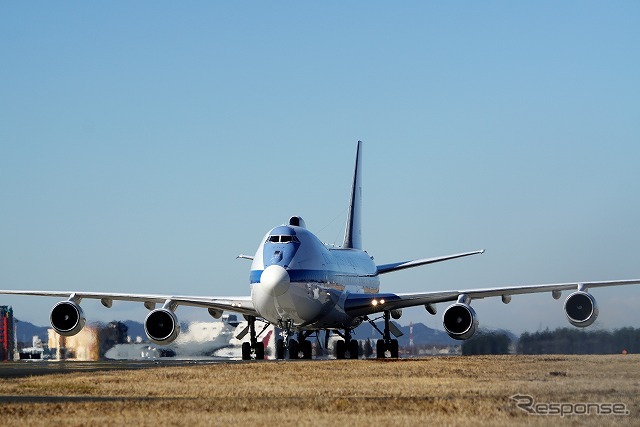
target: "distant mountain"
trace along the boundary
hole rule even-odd
[[[415,323],[413,326],[413,333],[414,345],[460,345],[461,342],[450,338],[445,332],[433,329],[421,323]],[[369,339],[373,341],[381,338],[381,335],[367,322],[355,329],[354,338],[360,340]],[[398,338],[399,346],[403,347],[409,345],[410,333],[410,326],[401,326],[394,322],[393,323],[405,334]],[[376,322],[376,326],[382,331],[384,327],[384,322]]]
[[[32,342],[33,336],[38,336],[43,342],[47,342],[48,338],[48,326],[44,327],[33,325],[32,323],[15,319],[16,327],[16,337],[18,342],[26,343],[29,347]]]

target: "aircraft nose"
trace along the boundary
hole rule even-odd
[[[260,283],[263,290],[272,296],[277,297],[282,295],[288,291],[290,283],[290,277],[286,269],[278,265],[270,265],[263,271],[260,279]]]

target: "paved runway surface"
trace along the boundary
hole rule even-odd
[[[147,361],[93,361],[89,362],[67,361],[63,362],[43,361],[32,361],[0,362],[0,378],[10,378],[64,373],[81,372],[91,372],[117,370],[128,370],[147,369],[162,366],[188,366],[221,363],[238,363],[238,361],[226,359],[221,359],[217,360],[169,360]]]

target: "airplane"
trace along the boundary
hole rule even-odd
[[[590,289],[610,286],[640,284],[640,280],[624,280],[564,283],[411,293],[380,293],[380,276],[406,269],[485,253],[481,250],[379,265],[363,248],[361,223],[362,209],[362,142],[358,141],[344,240],[340,248],[325,244],[309,230],[301,216],[292,216],[285,224],[272,229],[262,238],[254,256],[242,255],[237,257],[251,260],[250,279],[250,296],[238,297],[191,296],[103,292],[0,290],[0,294],[58,297],[66,298],[53,306],[50,315],[51,326],[59,335],[72,336],[82,329],[86,320],[80,304],[83,299],[99,299],[104,307],[111,308],[114,301],[142,302],[149,311],[144,321],[145,331],[149,339],[156,344],[165,345],[175,340],[181,331],[176,311],[179,306],[205,307],[213,318],[220,318],[225,311],[244,315],[249,325],[239,334],[238,340],[249,334],[250,341],[243,343],[242,360],[264,359],[264,346],[258,338],[270,324],[283,330],[276,344],[276,359],[312,359],[312,342],[308,339],[314,336],[320,344],[319,331],[325,331],[325,349],[331,332],[340,336],[335,346],[337,359],[359,358],[357,341],[352,338],[352,330],[367,320],[382,334],[376,345],[377,358],[398,358],[398,337],[402,334],[390,319],[400,319],[404,308],[423,305],[432,316],[436,314],[436,303],[451,303],[443,312],[443,328],[453,339],[464,340],[471,338],[478,328],[478,317],[471,305],[473,300],[499,296],[505,304],[510,302],[513,295],[550,292],[554,299],[559,299],[563,291],[573,291],[564,301],[564,310],[569,323],[577,327],[591,326],[600,312]],[[377,328],[372,315],[380,315],[384,320],[383,331]],[[256,327],[258,322],[265,325],[259,333]]]
[[[105,353],[105,358],[115,360],[133,360],[156,359],[163,356],[163,350],[170,350],[169,356],[177,360],[190,359],[206,359],[211,357],[234,358],[241,358],[242,342],[235,337],[247,327],[247,321],[240,321],[235,314],[224,314],[221,322],[190,322],[187,331],[182,331],[175,341],[167,346],[157,347],[148,343],[140,342],[133,342],[117,344]],[[272,339],[275,334],[275,327],[270,327],[263,335],[261,340],[265,347],[274,355],[275,347]]]

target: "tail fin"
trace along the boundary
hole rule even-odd
[[[362,249],[361,214],[362,191],[361,174],[362,152],[362,141],[358,141],[352,189],[348,216],[346,226],[343,248],[347,248]]]

